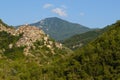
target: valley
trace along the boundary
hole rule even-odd
[[[0,21],[0,80],[119,80],[120,78],[119,68],[120,66],[120,44],[120,21],[118,20],[117,22],[102,29],[93,30],[89,31],[79,34],[73,36],[68,39],[58,42],[52,38],[42,30],[42,28],[31,25],[23,25],[17,28],[17,29],[12,26],[10,26],[5,23],[1,20]],[[73,50],[73,46],[75,47]]]

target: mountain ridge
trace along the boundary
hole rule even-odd
[[[58,40],[62,40],[71,36],[75,34],[87,32],[87,31],[91,30],[91,29],[82,25],[76,23],[72,23],[68,21],[55,17],[52,17],[43,19],[42,20],[35,23],[29,24],[33,26],[41,27],[45,33],[49,34],[53,39]]]

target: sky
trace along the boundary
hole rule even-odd
[[[13,25],[14,26],[23,24],[27,24],[36,22],[41,20],[42,19],[50,17],[57,17],[74,23],[78,23],[88,27],[91,28],[102,28],[108,25],[112,24],[118,20],[120,20],[120,0],[0,0],[0,17],[3,21],[9,25]]]

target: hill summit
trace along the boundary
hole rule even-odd
[[[54,17],[50,17],[52,18],[46,18],[42,20],[35,23],[29,25],[36,26],[42,28],[44,32],[50,35],[53,39],[58,40],[62,40],[72,36],[76,34],[78,34],[86,32],[90,30],[90,29],[82,25],[76,23],[72,23],[65,20],[59,19],[61,18]]]

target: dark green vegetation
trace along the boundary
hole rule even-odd
[[[102,30],[98,29],[99,30],[94,30],[90,31],[80,34],[75,35],[65,40],[61,41],[61,43],[62,43],[69,48],[74,50],[75,49],[79,48],[86,45],[86,44],[95,39],[102,33]]]
[[[51,18],[47,18],[43,20],[42,20],[39,22],[31,24],[30,25],[34,26],[41,27],[45,33],[49,34],[53,39],[58,40],[62,40],[70,37],[76,34],[78,34],[86,32],[90,30],[90,29],[86,27],[79,24],[72,23],[58,18],[57,17],[53,17]]]
[[[66,58],[64,57],[69,56],[72,51],[64,47],[62,50],[55,46],[55,43],[56,42],[51,39],[48,40],[51,41],[54,43],[53,46],[52,44],[54,51],[55,54],[54,55],[50,48],[46,47],[48,46],[43,45],[44,43],[44,39],[40,40],[42,41],[36,41],[34,44],[34,48],[35,48],[34,50],[32,46],[30,50],[30,51],[32,54],[32,56],[25,56],[24,53],[24,49],[26,46],[21,47],[17,47],[16,44],[16,43],[22,36],[22,34],[21,34],[18,36],[14,36],[7,32],[6,31],[0,31],[0,80],[43,80],[47,79],[48,80],[52,80],[48,78],[51,76],[49,76],[44,74],[45,70],[44,69],[45,65],[46,67],[53,63],[58,61],[61,58]],[[5,27],[4,23],[1,22],[0,25],[1,30]],[[5,26],[7,27],[9,28],[9,26]]]
[[[95,29],[84,33],[75,35],[67,39],[63,40],[60,41],[60,42],[69,48],[73,50],[77,50],[75,49],[80,48],[84,46],[90,42],[96,39],[96,38],[107,30],[109,26],[104,27],[106,28],[100,29]]]
[[[56,52],[61,54],[58,54],[53,56],[48,54],[47,52],[51,53],[50,52],[49,49],[46,47],[45,46],[41,48],[37,46],[44,44],[43,43],[43,42],[38,41],[35,43],[36,49],[35,51],[31,49],[32,53],[37,55],[38,56],[42,56],[37,59],[36,58],[38,57],[32,57],[21,55],[19,54],[22,54],[22,49],[24,48],[17,49],[13,47],[13,51],[12,49],[6,53],[0,53],[1,54],[0,63],[0,80],[120,80],[120,35],[120,21],[117,21],[116,23],[109,26],[107,28],[105,32],[99,36],[94,40],[82,48],[76,50],[75,53],[67,54],[66,50],[60,50],[56,48]],[[1,48],[0,49],[1,51],[4,47],[7,51],[7,44],[9,44],[9,43],[10,40],[13,44],[18,38],[9,34],[4,32],[1,32],[2,35],[0,39],[2,41],[0,46]],[[14,55],[15,59],[9,55],[5,55],[8,54],[12,52],[13,52],[12,55]],[[38,52],[44,53],[46,54],[40,55],[38,54]],[[8,36],[9,38],[13,37],[14,38],[15,37],[15,39],[10,39],[9,41]],[[8,43],[5,43],[3,39],[5,39],[6,42],[8,42]],[[41,62],[39,64],[38,61],[40,59]],[[20,55],[20,57],[16,57],[19,55]],[[5,46],[2,45],[2,43],[5,45]],[[18,53],[17,55],[15,54]]]
[[[88,75],[88,78],[94,78],[96,80],[119,80],[120,78],[120,74],[119,70],[120,64],[120,44],[119,46],[120,42],[120,21],[118,21],[118,22],[108,27],[108,30],[99,37],[94,41],[92,42],[82,49],[77,51],[77,53],[81,53],[79,56],[79,54],[73,58],[76,60],[80,63],[81,63],[86,74],[87,77]]]
[[[9,59],[15,59],[22,58],[23,54],[20,53],[23,53],[23,48],[21,47],[15,47],[15,45],[16,41],[21,37],[19,36],[13,36],[10,34],[4,31],[0,32],[0,54],[1,56],[5,56]],[[10,47],[11,44],[11,49]]]
[[[35,58],[35,59],[40,65],[49,64],[53,62],[58,60],[59,58],[64,57],[67,55],[71,55],[69,54],[73,53],[69,48],[68,50],[65,46],[62,50],[58,48],[54,45],[56,44],[54,42],[53,47],[54,50],[53,51],[45,45],[43,40],[41,41],[37,41],[33,44],[35,45],[35,49],[31,48],[30,52],[36,57],[32,57],[34,58]],[[43,47],[40,45],[44,45]]]
[[[60,59],[60,61],[64,63],[61,63],[58,67],[59,61],[57,64],[53,65],[54,69],[52,70],[55,72],[54,76],[62,80],[120,80],[120,44],[120,21],[118,21],[118,22],[108,27],[107,31],[86,46],[81,49],[79,49],[74,53],[77,53],[70,56],[72,57],[67,58],[62,61]],[[49,68],[47,69],[52,69],[50,68]],[[48,73],[50,73],[49,70]]]

